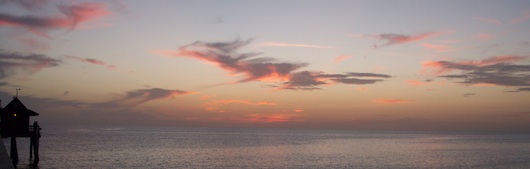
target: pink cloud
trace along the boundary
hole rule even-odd
[[[508,23],[513,24],[519,24],[527,21],[530,20],[530,9],[527,9],[523,11],[521,15],[517,17],[510,20],[509,21]],[[502,24],[506,22],[504,22],[494,18],[490,18],[474,17],[474,19],[487,23],[497,25],[502,25]]]
[[[33,51],[41,52],[49,50],[50,48],[49,44],[43,41],[36,40],[36,39],[29,38],[26,38],[18,40],[27,47],[25,48],[28,48],[28,50]]]
[[[474,38],[478,40],[484,41],[488,41],[494,38],[494,36],[488,33],[479,33],[475,35]]]
[[[524,60],[528,58],[527,56],[523,56],[507,55],[502,55],[500,56],[496,56],[484,59],[481,61],[479,63],[480,66],[490,65],[500,63],[507,63],[520,61]]]
[[[242,53],[236,52],[241,48],[249,44],[251,39],[244,41],[238,39],[231,42],[202,42],[198,41],[194,43],[181,47],[177,51],[169,50],[156,50],[151,52],[172,57],[186,57],[193,58],[210,63],[234,75],[243,75],[242,79],[233,83],[240,83],[254,81],[260,81],[275,82],[280,85],[269,85],[272,87],[277,87],[277,90],[289,89],[290,90],[308,90],[321,89],[317,86],[328,85],[339,83],[348,84],[371,84],[383,81],[383,78],[390,78],[391,76],[383,74],[350,72],[342,74],[329,74],[319,71],[296,71],[301,68],[305,67],[309,64],[303,63],[278,62],[276,59],[264,57],[257,57],[261,53]]]
[[[334,63],[335,63],[337,64],[342,62],[352,57],[351,55],[340,55],[342,56],[338,56],[334,59]]]
[[[443,52],[447,51],[449,47],[446,45],[441,45],[426,43],[422,43],[421,45],[426,48],[429,49],[433,50],[437,52]]]
[[[385,104],[399,104],[410,103],[411,101],[412,100],[402,99],[378,99],[373,101],[374,103]]]
[[[258,46],[269,47],[295,47],[312,48],[330,49],[332,49],[337,48],[335,47],[330,46],[314,45],[306,44],[290,43],[272,42],[265,42],[263,43],[258,44]]]
[[[524,11],[522,15],[518,17],[511,20],[510,23],[513,24],[517,24],[528,21],[529,19],[530,21],[530,9],[528,9]]]
[[[60,12],[65,16],[61,17],[53,17],[27,16],[16,16],[8,14],[4,14],[0,13],[0,26],[13,27],[19,27],[27,29],[34,34],[50,38],[45,32],[50,29],[67,29],[71,30],[76,28],[78,24],[89,22],[110,14],[111,12],[106,9],[106,5],[102,3],[94,3],[82,3],[71,5],[62,5],[57,7]]]
[[[497,25],[501,25],[502,23],[503,22],[499,20],[494,18],[486,18],[478,17],[474,17],[474,19],[487,23]]]
[[[175,56],[181,56],[190,57],[215,64],[221,68],[234,74],[244,74],[246,77],[238,82],[245,82],[257,80],[269,81],[272,80],[283,80],[287,78],[291,72],[307,65],[302,63],[297,63],[277,62],[270,58],[260,58],[252,60],[246,60],[249,58],[259,55],[258,53],[250,53],[240,54],[236,52],[236,50],[248,44],[251,40],[243,41],[237,40],[233,42],[207,43],[198,42],[179,48],[179,50],[175,52],[159,51],[168,54],[178,54]]]
[[[116,66],[109,64],[106,63],[102,61],[95,59],[87,58],[83,58],[72,56],[70,56],[66,55],[65,58],[76,60],[81,62],[86,63],[97,65],[103,66],[109,69],[113,69],[117,68]]]
[[[199,98],[202,100],[208,100],[216,96],[214,95],[203,95]]]

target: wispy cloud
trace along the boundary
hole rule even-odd
[[[48,56],[39,54],[25,54],[13,52],[8,52],[0,49],[0,80],[6,77],[14,74],[19,73],[19,71],[25,72],[30,74],[35,73],[39,71],[44,68],[58,66],[61,62],[60,60],[52,58]]]
[[[253,81],[266,81],[279,82],[281,86],[274,86],[278,89],[299,89],[306,90],[321,89],[317,86],[324,85],[330,85],[335,83],[352,84],[372,84],[383,80],[381,78],[389,78],[389,75],[366,73],[356,73],[354,72],[342,74],[328,74],[318,71],[295,71],[309,64],[303,63],[293,63],[277,61],[276,59],[264,57],[257,57],[261,53],[238,53],[237,50],[249,44],[251,39],[244,41],[238,39],[231,42],[212,42],[214,43],[197,42],[181,47],[178,51],[168,50],[157,50],[153,53],[174,57],[189,57],[194,58],[211,63],[233,74],[242,74],[244,78],[236,82],[238,83]]]
[[[126,92],[126,94],[110,102],[105,102],[101,104],[109,105],[134,106],[139,105],[147,102],[159,99],[166,99],[175,97],[181,95],[197,94],[197,92],[193,92],[180,90],[171,90],[159,88],[152,88],[148,89],[139,89]]]
[[[291,43],[273,42],[264,42],[259,44],[258,45],[258,46],[269,47],[294,47],[311,48],[315,48],[328,49],[332,49],[337,48],[332,46],[314,45],[309,44]]]
[[[494,36],[492,34],[488,33],[479,33],[477,34],[473,37],[477,40],[484,41],[488,41],[494,38]]]
[[[114,65],[112,65],[104,62],[100,60],[88,58],[82,58],[74,56],[66,55],[65,58],[75,60],[81,62],[90,64],[97,65],[105,67],[109,69],[113,69],[118,68]]]
[[[517,24],[525,22],[529,20],[530,20],[530,9],[526,9],[519,17],[515,18],[510,21],[511,24]]]
[[[527,21],[530,20],[530,9],[525,9],[527,10],[522,11],[522,13],[518,16],[511,19],[506,20],[502,21],[498,19],[494,18],[480,17],[474,17],[472,18],[486,23],[497,25],[502,25],[506,23],[513,24],[519,24]]]
[[[342,55],[335,57],[334,62],[335,63],[337,64],[342,62],[352,57],[351,55]]]
[[[352,36],[359,37],[376,39],[383,42],[377,43],[373,45],[375,47],[373,48],[389,46],[393,45],[402,44],[420,41],[429,38],[445,34],[447,34],[447,32],[424,32],[426,33],[422,33],[410,35],[396,34],[392,33],[373,35],[368,34],[366,35],[354,35]]]
[[[105,4],[101,3],[90,3],[81,3],[70,5],[63,5],[57,6],[58,11],[64,16],[60,17],[46,17],[30,15],[22,16],[18,16],[10,14],[0,13],[0,26],[9,27],[15,27],[24,28],[33,33],[42,36],[50,38],[46,32],[47,30],[58,29],[64,29],[71,30],[76,28],[78,24],[83,23],[97,19],[110,14],[111,12],[107,9]]]
[[[28,51],[41,52],[46,51],[50,49],[50,45],[46,42],[31,38],[22,38],[24,39],[19,39],[19,42],[25,46]]]
[[[502,25],[503,23],[503,22],[497,19],[493,18],[489,18],[477,17],[472,18],[486,23],[497,25]]]
[[[220,24],[225,23],[225,21],[223,17],[220,16],[215,18],[211,21],[211,24]]]
[[[422,43],[421,45],[424,47],[428,49],[433,50],[437,52],[446,52],[448,50],[449,46],[445,45],[434,44],[428,43]]]
[[[382,99],[377,99],[373,101],[374,103],[383,104],[401,104],[413,102],[411,100],[403,99],[392,99],[384,98]]]
[[[526,87],[530,86],[530,65],[512,64],[515,62],[527,59],[529,57],[523,56],[514,56],[508,55],[506,56],[496,56],[477,61],[437,61],[425,62],[423,65],[424,68],[434,68],[435,70],[434,74],[443,78],[459,80],[458,83],[470,85],[482,85],[486,84],[493,85],[506,86],[521,87],[523,92]],[[454,71],[459,71],[458,73],[452,74],[447,74]]]

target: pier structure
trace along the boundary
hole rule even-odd
[[[17,148],[17,137],[23,137],[30,138],[30,162],[32,159],[34,164],[38,164],[39,160],[39,139],[41,136],[40,131],[41,129],[37,121],[33,121],[33,125],[30,125],[30,116],[38,116],[39,114],[27,108],[18,98],[18,93],[9,104],[8,103],[3,109],[1,106],[1,99],[0,102],[0,134],[2,138],[6,138],[10,137],[10,157],[12,162],[15,167],[19,160]]]

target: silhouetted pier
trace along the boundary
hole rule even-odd
[[[39,138],[41,137],[40,132],[41,129],[37,121],[33,122],[33,125],[29,125],[30,123],[30,116],[38,116],[39,114],[31,110],[26,108],[19,99],[15,96],[11,102],[7,104],[5,108],[1,108],[1,100],[0,103],[0,134],[2,138],[10,137],[10,154],[9,156],[13,165],[18,164],[19,159],[17,147],[17,137],[30,137],[30,162],[32,159],[34,164],[38,164],[39,160]]]

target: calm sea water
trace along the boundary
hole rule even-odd
[[[454,133],[449,134],[445,133],[378,132],[288,129],[227,129],[185,128],[96,128],[60,128],[43,130],[41,141],[39,168],[305,168],[439,168],[530,168],[530,134]],[[18,139],[20,163],[18,167],[27,168],[29,161],[29,139]],[[9,139],[2,140],[9,152]]]

